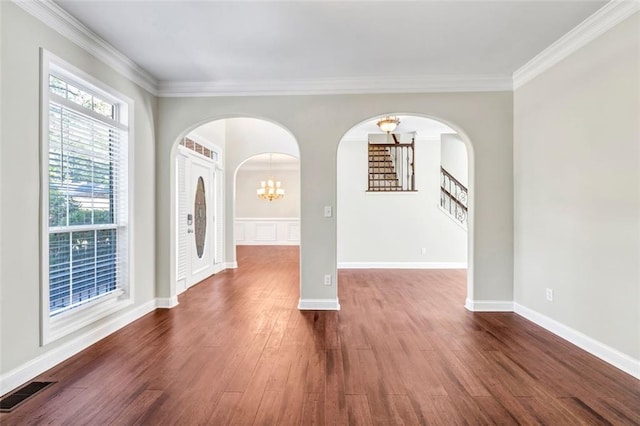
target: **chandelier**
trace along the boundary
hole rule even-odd
[[[380,129],[388,134],[395,130],[398,125],[400,124],[400,120],[399,117],[387,116],[388,117],[381,118],[377,123],[377,125]]]
[[[270,153],[269,158],[269,176],[265,182],[265,180],[261,181],[260,186],[257,190],[257,197],[270,201],[284,197],[285,191],[281,186],[281,182],[275,179],[272,175],[272,157]]]

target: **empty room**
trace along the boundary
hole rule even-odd
[[[640,424],[640,2],[632,0],[458,1],[154,1],[0,0],[0,424],[368,425],[489,424]]]

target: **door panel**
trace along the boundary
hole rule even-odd
[[[176,160],[176,187],[177,193],[176,202],[176,291],[178,295],[189,287],[224,269],[222,260],[221,249],[224,243],[223,221],[218,219],[223,217],[223,198],[221,169],[216,169],[216,163],[192,152],[180,145]]]
[[[190,165],[188,181],[189,211],[187,219],[187,244],[190,254],[189,271],[187,279],[187,286],[191,286],[212,274],[215,260],[215,241],[213,237],[215,233],[214,214],[214,167],[212,163],[196,158],[189,158]]]

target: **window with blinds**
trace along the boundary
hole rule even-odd
[[[127,219],[127,187],[127,126],[120,121],[120,102],[100,95],[64,74],[60,75],[50,72],[48,76],[48,289],[49,316],[54,317],[99,299],[119,296],[126,291],[128,234]]]

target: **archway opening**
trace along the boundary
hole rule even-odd
[[[221,271],[238,267],[236,255],[236,174],[243,164],[260,167],[260,155],[271,153],[292,158],[298,165],[299,149],[295,137],[284,127],[265,119],[245,117],[228,117],[215,119],[188,129],[175,143],[171,157],[171,273],[171,297],[173,305],[177,303],[177,295],[194,285]],[[290,182],[292,190],[296,192],[299,200],[299,176],[298,179]],[[257,199],[255,186],[251,195]],[[299,217],[298,213],[298,241],[299,245]],[[295,172],[299,175],[299,165]],[[299,213],[299,201],[296,208]]]
[[[300,163],[298,157],[288,154],[270,152],[252,156],[238,166],[235,173],[235,208],[234,229],[236,256],[238,246],[296,246],[299,250],[300,238]]]
[[[337,153],[337,269],[449,269],[455,278],[466,282],[467,301],[473,299],[472,269],[473,265],[472,241],[473,237],[473,151],[465,134],[451,125],[437,119],[420,115],[399,113],[383,115],[368,119],[352,127],[341,139]],[[378,126],[378,122],[385,117],[399,118],[400,125],[388,134]]]

